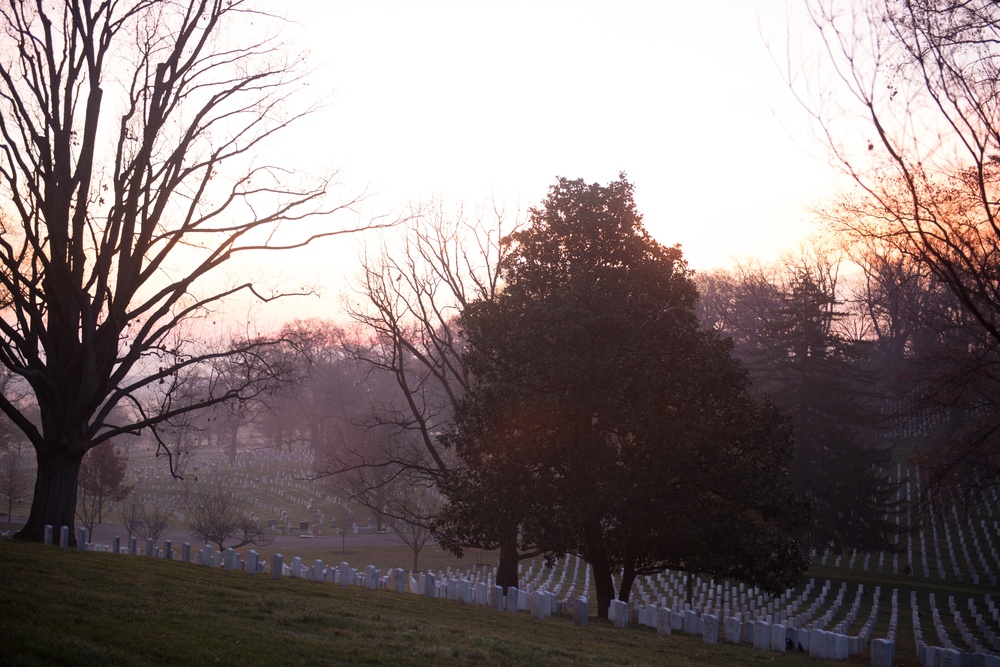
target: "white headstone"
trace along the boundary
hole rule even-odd
[[[672,633],[670,618],[672,612],[670,608],[662,605],[657,611],[656,619],[657,621],[657,634],[666,636],[670,636]]]
[[[282,577],[283,569],[283,557],[281,553],[272,554],[270,563],[272,578],[279,579]]]
[[[876,639],[871,642],[871,663],[872,667],[891,667],[894,659],[895,643],[887,639]]]
[[[832,637],[830,638],[831,650],[830,658],[838,660],[846,660],[849,656],[849,643],[847,635],[840,633],[831,633]]]
[[[529,610],[532,616],[536,618],[542,618],[541,613],[541,591],[536,590],[529,593]]]
[[[689,609],[684,612],[683,617],[683,632],[686,634],[696,635],[701,634],[700,619],[697,613],[693,610]]]
[[[403,568],[396,568],[394,571],[394,593],[401,594],[405,592],[405,574]]]
[[[938,665],[941,667],[960,667],[963,665],[962,658],[962,653],[958,650],[954,648],[941,648],[938,654]]]
[[[770,636],[770,651],[785,653],[786,649],[786,640],[787,634],[785,625],[778,623],[770,625],[771,638]]]
[[[620,600],[612,600],[609,610],[609,619],[614,622],[615,627],[623,629],[627,628],[629,617],[629,610],[628,603]]]
[[[753,645],[755,649],[769,651],[771,647],[771,625],[763,621],[758,621],[754,623],[753,634]]]
[[[718,643],[719,637],[719,618],[711,614],[704,614],[700,617],[703,642],[713,644]]]
[[[586,627],[588,623],[589,606],[587,597],[580,596],[574,600],[573,609],[573,620],[574,626],[581,627]]]
[[[517,612],[519,609],[519,590],[515,587],[511,587],[507,589],[506,602],[506,610],[512,612]]]
[[[739,643],[740,639],[741,629],[742,624],[738,618],[730,616],[725,618],[723,622],[723,635],[726,642],[735,643]]]
[[[468,605],[472,603],[473,593],[473,589],[469,579],[463,578],[458,581],[458,595],[460,603]]]
[[[478,581],[475,585],[474,593],[475,601],[480,605],[486,605],[488,601],[487,598],[487,585],[485,581]]]

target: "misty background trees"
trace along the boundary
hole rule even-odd
[[[926,474],[925,497],[943,494],[974,498],[1000,481],[1000,442],[997,438],[997,379],[995,369],[1000,333],[1000,283],[997,181],[1000,150],[998,95],[1000,56],[996,49],[1000,11],[995,3],[984,1],[917,0],[906,2],[882,0],[845,5],[825,0],[811,3],[811,16],[826,45],[818,63],[828,85],[813,88],[804,80],[792,86],[848,181],[823,213],[831,231],[863,269],[869,295],[880,299],[870,313],[884,363],[911,381],[904,392],[911,420],[918,420],[929,439],[912,454]]]

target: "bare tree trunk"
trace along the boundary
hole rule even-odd
[[[586,555],[592,569],[594,577],[594,584],[597,596],[598,618],[607,619],[610,604],[614,597],[614,589],[610,564],[607,554],[602,545],[591,545]]]
[[[44,540],[45,525],[51,525],[57,531],[62,526],[69,527],[69,539],[72,546],[76,546],[75,519],[77,497],[78,475],[84,452],[84,447],[70,447],[48,448],[48,452],[55,448],[55,456],[44,450],[36,450],[38,469],[30,512],[26,524],[14,535],[15,539],[39,542]],[[78,453],[68,454],[65,450],[71,450]]]
[[[283,424],[279,420],[275,427],[275,434],[273,443],[276,450],[280,452],[283,446],[284,432]]]
[[[240,428],[240,423],[236,423],[230,426],[229,433],[228,461],[230,465],[236,464],[235,463],[237,455],[238,435]]]
[[[502,539],[500,545],[500,557],[498,565],[495,584],[502,587],[505,594],[509,588],[518,586],[517,566],[519,561],[516,536]]]
[[[621,601],[628,603],[630,598],[631,590],[633,584],[637,576],[637,573],[633,563],[629,562],[624,566],[621,584],[619,591],[618,598]]]

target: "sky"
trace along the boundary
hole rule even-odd
[[[814,231],[813,209],[831,195],[834,174],[784,80],[786,42],[814,44],[817,36],[804,20],[801,4],[772,0],[719,0],[467,2],[380,0],[296,0],[288,6],[294,44],[309,52],[313,85],[329,102],[288,145],[298,165],[336,166],[344,193],[366,192],[363,214],[373,216],[435,199],[451,205],[477,206],[493,199],[512,212],[539,204],[558,176],[607,184],[623,171],[635,186],[635,200],[650,233],[663,244],[679,244],[695,270],[726,267],[736,258],[773,258]],[[319,259],[305,260],[325,288],[318,315],[336,312],[342,281],[356,271],[357,240],[340,240]]]

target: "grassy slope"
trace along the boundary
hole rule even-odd
[[[190,665],[466,665],[759,665],[776,662],[788,666],[817,663],[800,654],[761,653],[744,646],[708,646],[698,638],[682,636],[659,637],[649,629],[617,630],[592,618],[589,628],[576,628],[566,617],[538,621],[525,614],[498,614],[482,608],[403,595],[294,580],[282,580],[161,561],[73,551],[0,539],[0,665],[98,664],[111,665],[181,664]]]

